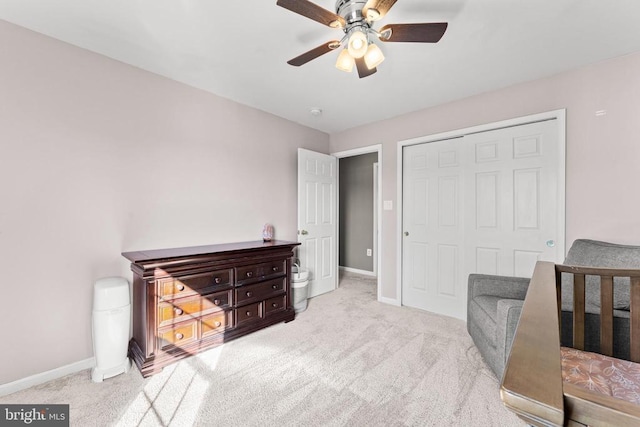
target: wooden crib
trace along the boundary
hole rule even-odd
[[[501,385],[501,397],[505,405],[529,424],[538,426],[640,426],[640,362],[640,346],[640,270],[625,270],[566,266],[542,261],[537,263],[526,297]],[[614,281],[616,277],[628,278],[630,286],[629,346],[630,362],[612,357],[617,344],[614,339]],[[596,352],[585,352],[585,278],[600,277],[599,319],[600,349]],[[573,348],[561,347],[561,296],[562,276],[573,275]]]

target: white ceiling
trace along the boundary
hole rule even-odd
[[[344,73],[334,67],[338,52],[331,52],[300,67],[291,67],[286,61],[329,40],[341,38],[342,33],[280,7],[272,0],[0,0],[0,18],[72,44],[308,126],[331,133],[521,82],[548,76],[573,68],[640,50],[640,0],[399,0],[376,28],[388,23],[449,22],[448,30],[438,44],[396,43],[378,43],[386,57],[375,75],[359,80],[356,73]],[[335,0],[315,0],[316,4],[335,12]],[[324,114],[316,118],[309,113],[311,108],[321,108]]]

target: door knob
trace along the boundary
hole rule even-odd
[[[546,246],[550,247],[551,248],[555,246],[555,241],[553,240],[550,240],[546,241]]]
[[[409,232],[407,231],[405,231],[404,234],[405,236],[409,236]]]
[[[307,235],[308,233],[308,231],[306,230],[303,230],[299,231],[299,234],[303,235]]]

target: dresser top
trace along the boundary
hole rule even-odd
[[[123,252],[122,255],[133,263],[154,261],[158,261],[166,259],[188,257],[211,254],[216,254],[239,251],[248,251],[261,250],[271,248],[276,248],[293,247],[301,244],[296,242],[277,240],[266,242],[260,241],[253,241],[232,243],[209,245],[177,248],[146,250],[140,251]]]

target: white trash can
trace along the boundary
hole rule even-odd
[[[94,285],[92,324],[93,343],[96,365],[92,370],[91,376],[93,382],[101,382],[105,379],[129,371],[131,363],[127,355],[129,338],[131,310],[129,290],[129,285],[126,279],[119,277],[110,277],[97,280]]]
[[[309,271],[301,268],[297,265],[292,268],[292,282],[293,302],[293,306],[296,313],[306,310],[308,302],[308,283]]]

